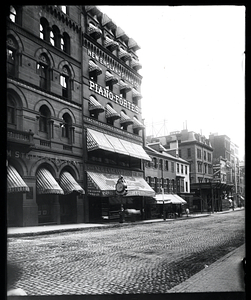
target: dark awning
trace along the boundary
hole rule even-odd
[[[100,30],[97,26],[96,26],[91,23],[90,22],[88,29],[88,33],[91,35],[96,39],[100,38],[102,34],[101,28]]]
[[[138,120],[138,119],[134,117],[133,120],[134,123],[133,128],[135,128],[142,129],[146,127]]]
[[[18,172],[13,166],[9,165],[8,164],[7,171],[7,193],[22,192],[29,192],[29,188],[24,181]]]
[[[102,197],[115,196],[116,194],[115,187],[119,176],[115,174],[108,174],[92,172],[87,172],[88,182],[88,194],[95,196],[104,196]],[[126,196],[146,196],[153,197],[155,194],[154,190],[150,187],[146,181],[141,177],[123,176],[126,182],[128,192]]]
[[[133,49],[131,50],[136,51],[140,49],[140,46],[136,43],[134,39],[130,38],[129,37],[128,44],[129,49]]]
[[[125,50],[121,48],[120,47],[118,55],[121,60],[122,57],[125,61],[131,59],[131,54],[129,53]]]
[[[62,189],[57,182],[50,172],[46,169],[43,168],[39,170],[37,174],[37,184],[36,182],[37,190],[38,194],[64,194],[63,190]]]
[[[68,172],[63,172],[60,177],[60,185],[62,188],[64,192],[64,194],[69,194],[75,191],[81,194],[84,194],[84,191],[82,187],[77,183],[72,175]]]
[[[115,110],[110,106],[112,105],[107,104],[106,107],[106,118],[118,119],[120,118],[120,114]]]
[[[139,70],[141,67],[142,69],[142,67],[141,63],[137,60],[136,60],[133,58],[132,57],[131,63],[131,67],[135,69],[135,70]]]
[[[140,98],[141,100],[142,96],[134,87],[132,90],[132,97],[139,100]]]
[[[91,60],[89,62],[89,72],[94,72],[98,75],[100,75],[102,73],[102,69],[94,62]]]
[[[110,83],[114,84],[118,83],[118,79],[113,74],[108,71],[106,71],[105,78],[106,82],[112,82]]]
[[[90,96],[89,101],[89,111],[98,110],[100,112],[104,112],[105,110],[105,108],[92,96]]]
[[[122,80],[121,79],[119,83],[120,87],[120,90],[122,90],[120,91],[125,90],[125,92],[127,92],[131,90],[131,88],[127,83]]]
[[[121,115],[120,124],[125,124],[129,125],[134,123],[132,119],[122,111],[121,110],[120,117]]]
[[[106,37],[104,42],[104,46],[107,48],[111,51],[113,51],[117,48],[118,48],[119,45],[118,42],[117,42],[113,40],[108,37]]]

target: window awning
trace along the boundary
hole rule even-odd
[[[102,73],[102,69],[94,62],[91,60],[89,62],[89,72],[94,72],[98,75],[100,75]]]
[[[133,58],[132,57],[131,63],[131,67],[135,69],[135,70],[139,70],[141,67],[142,69],[142,67],[141,63],[137,60],[136,60]]]
[[[120,48],[119,51],[118,55],[121,60],[122,57],[125,61],[131,59],[131,54],[124,50],[125,49]]]
[[[158,205],[159,204],[163,204],[163,197],[164,199],[164,203],[167,204],[165,203],[180,204],[186,204],[187,202],[182,198],[176,194],[156,194],[155,198]]]
[[[146,127],[138,120],[138,119],[134,117],[133,119],[134,125],[133,123],[133,128],[135,128],[142,129]]]
[[[118,83],[118,79],[115,77],[117,76],[115,76],[108,71],[106,71],[105,78],[106,82],[112,82],[110,83],[114,84]]]
[[[106,118],[118,119],[120,118],[120,114],[115,110],[108,104],[106,106]]]
[[[85,193],[82,187],[77,183],[72,175],[68,172],[63,172],[60,176],[60,185],[62,188],[64,192],[64,194],[69,194],[75,191],[81,194],[83,194]]]
[[[129,49],[133,49],[131,50],[136,51],[140,49],[140,46],[136,43],[134,39],[130,38],[129,37],[128,44]]]
[[[89,111],[98,110],[100,112],[104,112],[105,110],[105,108],[92,96],[90,96],[89,101]]]
[[[115,33],[116,38],[120,38],[126,35],[124,31],[118,26],[117,27]]]
[[[134,87],[132,90],[132,97],[138,99],[138,100],[142,98],[142,96]]]
[[[100,149],[108,151],[115,152],[114,148],[113,147],[107,139],[105,135],[102,133],[88,128],[87,131],[87,149],[88,151],[92,151],[98,149]]]
[[[100,30],[97,26],[96,26],[91,23],[89,23],[88,32],[88,33],[94,37],[96,39],[100,38],[102,34],[101,28]]]
[[[125,124],[129,125],[134,123],[132,119],[122,111],[121,110],[120,117],[121,115],[120,124]]]
[[[122,80],[121,79],[119,83],[120,87],[120,90],[125,90],[125,92],[127,92],[131,90],[131,88],[127,83]]]
[[[87,150],[90,151],[100,149],[108,151],[117,153],[131,156],[135,158],[152,161],[151,160],[150,158],[142,147],[142,146],[125,140],[114,137],[110,135],[99,132],[89,128],[87,130]]]
[[[37,193],[40,194],[64,194],[63,190],[62,189],[57,182],[50,172],[46,169],[43,168],[39,170],[37,174],[37,180],[36,184],[37,188]]]
[[[13,166],[9,165],[8,164],[7,171],[7,193],[22,192],[29,192],[29,188],[24,181],[18,172]]]
[[[111,196],[115,196],[116,194],[115,187],[119,176],[115,174],[108,174],[92,172],[87,172],[88,184],[88,193],[89,195],[106,197]],[[126,196],[143,196],[154,197],[155,193],[154,191],[142,177],[123,176],[126,182],[128,192]]]
[[[117,47],[118,49],[119,43],[113,40],[108,37],[106,37],[104,42],[104,46],[109,49],[111,50],[109,51],[114,51]]]

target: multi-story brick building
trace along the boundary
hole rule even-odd
[[[150,159],[142,147],[144,126],[141,117],[141,101],[140,86],[142,78],[137,71],[141,66],[135,51],[139,48],[136,42],[125,34],[123,30],[113,23],[111,19],[93,6],[64,6],[49,5],[45,6],[10,6],[7,18],[7,151],[8,165],[7,214],[9,226],[23,226],[54,223],[66,223],[87,222],[105,215],[109,217],[109,207],[116,203],[114,184],[119,175],[128,176],[128,194],[132,206],[139,207],[143,205],[143,196],[155,194],[143,179],[143,161]]]
[[[173,195],[177,194],[178,195],[187,202],[187,206],[189,207],[192,197],[190,193],[189,163],[180,157],[176,157],[172,155],[167,153],[167,151],[160,142],[155,142],[151,143],[148,143],[145,147],[147,154],[151,157],[152,161],[145,162],[145,174],[146,180],[156,193],[156,197],[160,199],[164,199],[161,194],[165,194],[164,198],[166,197],[171,199]],[[159,209],[155,211],[158,214],[162,211]],[[156,202],[154,207],[156,208]],[[175,197],[172,199],[176,199]]]

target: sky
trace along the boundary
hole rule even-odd
[[[142,66],[138,73],[143,77],[141,87],[142,101],[141,99],[142,117],[146,126],[146,135],[166,135],[174,131],[179,131],[186,128],[190,131],[201,133],[208,138],[210,133],[217,133],[221,135],[227,135],[233,142],[239,146],[239,158],[243,159],[245,152],[245,6],[153,6],[98,6],[99,10],[108,15],[116,25],[120,27],[130,37],[134,39],[141,48],[136,53]]]

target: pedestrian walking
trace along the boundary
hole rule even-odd
[[[186,208],[186,214],[188,218],[189,215],[189,208]]]

